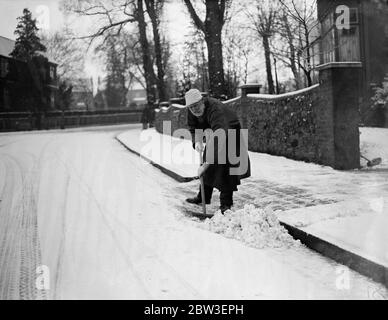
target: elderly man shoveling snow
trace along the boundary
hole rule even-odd
[[[185,107],[189,108],[188,115],[188,125],[192,136],[193,148],[201,154],[204,150],[201,166],[198,171],[198,175],[203,183],[202,187],[196,197],[187,199],[186,201],[193,204],[201,205],[203,192],[206,204],[210,204],[214,187],[220,191],[220,209],[222,213],[230,209],[233,205],[233,192],[237,191],[237,186],[241,184],[241,180],[250,176],[250,165],[247,147],[247,132],[241,129],[241,125],[235,112],[231,110],[218,100],[211,98],[203,98],[199,90],[192,89],[187,92],[185,97],[186,103]],[[206,148],[204,149],[203,142],[205,136]]]

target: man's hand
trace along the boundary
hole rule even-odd
[[[201,178],[209,167],[209,164],[205,163],[199,167],[198,172],[198,177]]]
[[[195,150],[200,153],[202,153],[204,149],[203,143],[201,142],[196,142],[195,145]]]

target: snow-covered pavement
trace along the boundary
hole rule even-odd
[[[38,133],[0,134],[0,299],[184,299],[265,299],[269,298],[292,299],[314,298],[331,299],[386,299],[388,295],[386,288],[301,246],[259,249],[252,248],[239,241],[227,238],[200,228],[201,223],[184,215],[179,209],[185,191],[177,183],[122,147],[114,138],[124,127],[94,130],[89,129]],[[38,290],[36,286],[38,266],[48,266],[50,281],[48,290]]]
[[[252,204],[261,209],[269,208],[275,211],[281,222],[331,244],[357,256],[365,258],[379,269],[378,273],[373,272],[370,265],[362,267],[365,273],[386,282],[384,267],[388,271],[388,234],[385,229],[388,223],[388,129],[370,128],[360,128],[361,151],[363,155],[371,159],[380,156],[383,160],[381,165],[367,169],[365,160],[360,160],[364,168],[360,170],[338,171],[329,167],[287,159],[287,158],[251,152],[252,177],[244,181],[235,195],[235,210],[240,210],[247,204]],[[197,154],[193,149],[189,140],[183,140],[160,134],[153,129],[143,130],[130,130],[121,134],[117,138],[131,150],[137,151],[144,157],[185,177],[195,176],[198,166]],[[181,185],[180,189],[188,197],[198,182]],[[354,256],[343,261],[356,267],[363,264]],[[216,212],[218,206],[212,205],[208,210]],[[256,246],[261,246],[261,241],[257,240]],[[237,231],[236,238],[240,237]]]

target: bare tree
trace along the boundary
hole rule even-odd
[[[298,65],[302,70],[307,80],[307,86],[311,86],[313,84],[312,75],[312,61],[313,57],[312,52],[312,38],[313,34],[316,30],[318,24],[317,17],[317,0],[278,0],[281,4],[284,10],[284,15],[282,20],[285,31],[285,36],[290,46],[291,53],[296,53],[296,60]],[[292,68],[296,67],[292,63]]]
[[[275,92],[274,82],[272,74],[272,68],[271,57],[272,53],[271,48],[271,39],[277,31],[279,23],[279,14],[278,16],[279,8],[279,3],[271,1],[256,0],[255,5],[255,11],[246,10],[246,13],[251,22],[254,30],[261,40],[264,51],[267,79],[268,86],[268,90],[270,94],[274,94]]]
[[[86,46],[84,42],[76,39],[74,33],[67,27],[63,28],[63,29],[52,34],[43,34],[41,38],[43,43],[46,47],[48,56],[55,62],[58,63],[57,73],[58,77],[63,79],[68,78],[78,78],[84,73],[84,64],[85,60],[84,55],[84,50]]]
[[[232,0],[205,0],[206,12],[206,16],[204,21],[202,21],[193,5],[191,0],[184,0],[185,3],[193,22],[197,29],[201,31],[204,35],[208,51],[208,66],[209,72],[210,90],[213,95],[218,97],[226,93],[223,63],[222,30],[226,20],[227,14],[227,10],[230,5]]]
[[[143,72],[146,87],[148,104],[153,104],[156,99],[156,94],[155,89],[159,84],[159,95],[164,96],[163,83],[164,78],[162,60],[158,52],[157,62],[158,78],[155,74],[152,48],[158,47],[159,51],[161,45],[159,31],[158,33],[159,14],[161,14],[162,0],[148,0],[147,3],[150,17],[153,22],[154,35],[156,44],[150,45],[147,35],[147,25],[145,13],[144,0],[86,0],[82,1],[72,0],[65,0],[64,5],[66,9],[79,15],[98,18],[100,27],[96,31],[91,34],[80,38],[92,39],[91,41],[99,37],[106,39],[107,34],[120,34],[125,26],[129,24],[136,24],[138,31],[140,45],[142,56]]]
[[[135,10],[135,16],[137,21],[139,32],[139,37],[142,51],[142,55],[144,72],[145,81],[146,83],[147,101],[149,105],[153,105],[156,100],[156,94],[154,86],[156,82],[156,77],[154,71],[153,65],[152,56],[149,43],[147,37],[147,27],[144,14],[143,0],[137,0],[137,6]]]
[[[238,87],[243,83],[247,83],[248,79],[248,70],[251,52],[253,48],[251,44],[251,39],[242,28],[236,26],[233,21],[229,21],[226,25],[223,38],[224,54],[225,78],[227,90],[227,97],[236,97]]]
[[[144,80],[143,82],[144,74],[141,67],[142,65],[138,38],[124,31],[122,31],[119,35],[113,34],[109,34],[103,43],[96,47],[95,52],[102,58],[107,72],[106,83],[106,94],[108,101],[108,105],[116,107],[122,107],[126,106],[126,97],[129,90],[136,81],[145,87]]]
[[[181,88],[179,89],[180,93],[184,93],[184,92],[192,87],[195,87],[204,92],[209,89],[208,64],[206,57],[206,52],[204,36],[198,29],[194,28],[189,34],[184,44],[183,62],[180,65],[180,84]]]
[[[280,38],[279,40],[272,43],[273,44],[272,51],[276,59],[280,60],[284,65],[290,69],[294,77],[295,83],[295,87],[297,90],[303,87],[303,82],[302,84],[299,63],[302,63],[301,56],[301,51],[299,46],[298,35],[298,28],[291,22],[289,17],[283,8],[279,13],[279,27],[277,32]]]
[[[157,83],[159,100],[163,101],[167,100],[167,95],[165,81],[165,68],[163,64],[163,45],[161,40],[160,27],[160,18],[162,13],[164,2],[163,0],[144,0],[146,5],[147,11],[151,21],[153,34],[154,45],[155,57],[157,69]]]

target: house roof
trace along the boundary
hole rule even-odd
[[[10,54],[13,50],[15,45],[15,41],[12,40],[4,37],[2,36],[0,36],[0,55],[8,57],[10,57]]]
[[[13,50],[15,46],[15,41],[11,39],[1,36],[0,37],[0,55],[3,56],[11,58],[11,56],[10,55]],[[40,52],[40,54],[46,57],[49,61],[51,63],[58,64],[52,60],[45,52]]]
[[[70,83],[72,83],[71,84],[73,88],[72,92],[80,92],[78,93],[87,92],[93,92],[93,83],[92,79],[86,78],[70,78],[65,80]]]

